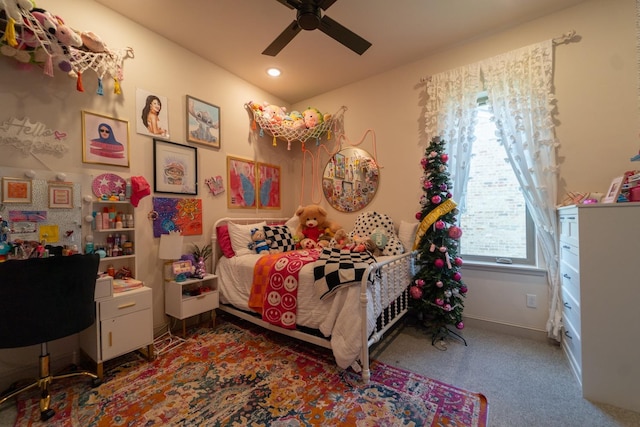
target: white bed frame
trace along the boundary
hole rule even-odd
[[[362,318],[362,347],[360,359],[360,364],[355,363],[351,366],[356,372],[361,370],[362,379],[365,384],[371,377],[369,351],[370,346],[381,340],[385,332],[393,326],[408,312],[409,304],[409,297],[408,288],[415,273],[415,265],[416,251],[405,253],[370,265],[360,284],[360,314]],[[264,321],[255,315],[226,304],[221,303],[219,309],[269,330],[277,332],[312,344],[331,349],[331,344],[329,339],[299,330],[292,330],[281,328]],[[217,243],[217,227],[228,222],[233,222],[237,224],[250,224],[265,221],[269,224],[282,224],[290,218],[236,218],[226,217],[216,221],[212,234],[213,264],[214,272],[218,259],[223,255]],[[367,307],[369,303],[367,291],[369,282],[376,284],[370,288],[374,300],[382,301],[385,308],[379,316],[373,332],[367,337]]]

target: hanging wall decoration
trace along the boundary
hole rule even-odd
[[[228,208],[238,208],[247,209],[256,207],[256,162],[251,160],[227,156],[227,173],[228,193]]]
[[[174,231],[180,231],[182,235],[202,235],[202,200],[195,198],[173,198],[153,197],[153,211],[151,217],[153,221],[153,231],[154,237],[159,237],[163,234],[168,234]]]
[[[100,114],[82,111],[82,138],[83,142],[82,146],[83,162],[88,163],[110,165],[116,166],[129,167],[129,126],[128,121],[107,116]]]
[[[294,111],[286,113],[286,108],[267,103],[261,104],[251,101],[244,105],[251,113],[253,117],[251,128],[256,131],[259,126],[261,137],[265,132],[273,137],[272,144],[277,147],[277,138],[288,142],[288,149],[291,150],[291,142],[298,141],[302,143],[303,150],[306,141],[313,138],[318,145],[321,138],[326,135],[327,139],[331,139],[331,130],[342,118],[347,108],[342,105],[335,114],[322,113],[316,108],[310,107],[302,111]]]
[[[364,150],[356,147],[347,147],[334,154],[325,166],[322,181],[323,193],[328,203],[336,209],[342,212],[354,212],[365,208],[372,200],[377,191],[379,183],[379,170],[378,165],[374,158]]]

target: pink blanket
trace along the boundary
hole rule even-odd
[[[297,303],[297,296],[299,273],[303,266],[316,260],[320,254],[319,249],[291,251],[277,254],[270,254],[260,257],[254,268],[254,275],[249,302],[249,307],[262,314],[262,319],[272,324],[288,329],[296,329]]]

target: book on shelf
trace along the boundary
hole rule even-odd
[[[132,278],[126,278],[122,279],[113,279],[113,293],[119,293],[128,291],[139,288],[144,286],[143,282],[139,280]]]

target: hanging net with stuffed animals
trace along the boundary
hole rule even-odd
[[[347,108],[343,106],[334,114],[322,114],[316,109],[311,108],[301,113],[296,111],[286,114],[283,108],[267,104],[261,105],[254,102],[250,102],[245,105],[252,113],[253,117],[251,125],[252,130],[260,129],[260,136],[264,136],[265,132],[273,138],[273,146],[277,146],[277,139],[283,140],[288,143],[288,150],[291,150],[291,142],[296,141],[301,141],[303,151],[306,140],[315,139],[318,145],[320,140],[326,133],[327,139],[331,139],[331,134],[332,128],[338,124],[342,119]],[[305,123],[305,116],[308,111],[313,117],[313,121]],[[310,122],[313,126],[307,127]]]
[[[12,9],[0,10],[0,53],[16,60],[21,67],[28,69],[34,66],[42,67],[45,75],[53,77],[55,67],[76,79],[76,90],[83,92],[82,76],[85,71],[93,70],[98,78],[98,94],[103,96],[103,79],[107,77],[113,79],[115,94],[121,94],[120,81],[124,79],[123,64],[125,59],[134,57],[132,47],[121,50],[111,50],[92,32],[77,32],[64,24],[61,18],[41,9],[27,10],[21,7]]]

